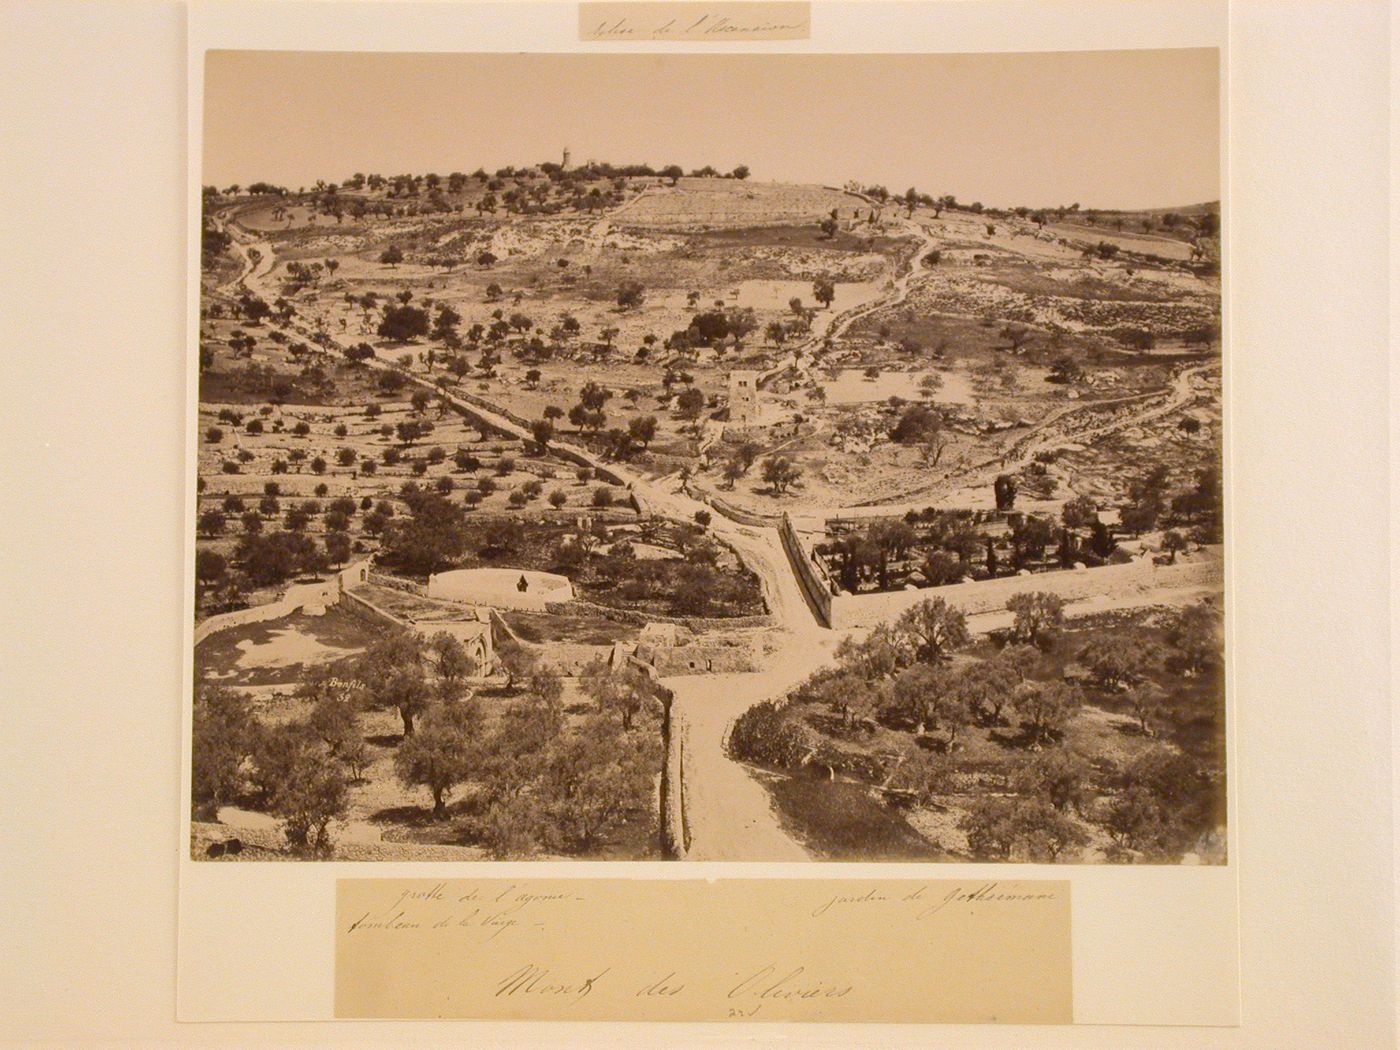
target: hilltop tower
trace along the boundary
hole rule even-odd
[[[571,155],[570,150],[566,145],[562,152],[562,157],[561,168],[565,171],[569,170],[571,161]]]

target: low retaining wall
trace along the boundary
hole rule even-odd
[[[778,515],[760,515],[740,508],[719,496],[695,487],[688,478],[683,485],[683,491],[692,498],[703,503],[729,518],[743,524],[759,528],[774,527],[780,524],[782,517]]]
[[[663,763],[659,779],[659,821],[660,841],[663,857],[669,860],[683,859],[691,844],[685,809],[684,784],[684,742],[682,734],[675,732],[672,717],[673,692],[659,683],[657,670],[629,655],[625,660],[649,678],[655,686],[662,703],[661,729],[663,750]]]
[[[493,642],[498,646],[503,638],[508,639],[513,643],[519,645],[525,644],[510,626],[497,609],[488,607],[488,614],[493,633]]]
[[[567,603],[550,602],[544,611],[556,614],[565,614],[583,609],[596,613],[614,622],[644,627],[647,623],[663,623],[681,626],[697,634],[713,631],[728,631],[769,627],[773,625],[773,618],[769,613],[731,617],[680,617],[616,608],[579,598]]]
[[[223,630],[282,617],[294,612],[295,608],[284,599],[268,604],[211,616],[197,625],[194,632],[194,644],[197,646],[208,637]]]
[[[398,618],[362,596],[346,590],[341,596],[345,601],[345,608],[361,618],[380,626],[386,626],[409,629],[410,624]]]
[[[746,510],[719,496],[711,496],[709,500],[712,506],[726,516],[740,523],[755,527],[775,527],[781,520],[780,515],[766,515]]]
[[[212,616],[196,625],[194,633],[194,646],[198,645],[210,636],[221,631],[253,623],[276,619],[290,615],[309,605],[328,606],[336,605],[348,588],[368,579],[370,563],[367,559],[347,567],[322,583],[294,585],[276,602]]]
[[[415,582],[377,572],[369,572],[367,582],[390,589],[396,590],[419,597],[426,596],[426,587]]]

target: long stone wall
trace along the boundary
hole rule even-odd
[[[685,741],[683,734],[677,732],[671,714],[673,695],[668,693],[664,703],[663,728],[663,744],[666,756],[661,779],[661,834],[663,854],[670,859],[684,859],[691,848],[691,836],[688,818]]]
[[[1220,585],[1223,580],[1223,565],[1218,548],[1213,548],[1207,557],[1158,566],[1149,555],[1128,563],[1077,570],[1063,570],[975,582],[873,594],[839,595],[830,599],[830,625],[836,629],[871,626],[897,618],[905,610],[929,598],[939,598],[968,615],[1002,611],[1010,599],[1019,593],[1042,592],[1054,594],[1069,602],[1105,595],[1125,596],[1157,589]]]
[[[610,508],[577,507],[560,509],[550,508],[522,508],[510,511],[472,511],[469,519],[474,523],[505,523],[518,526],[521,522],[578,526],[580,521],[599,522],[606,524],[631,524],[637,521],[639,513],[643,517],[649,516],[649,511],[645,510],[638,512],[625,508],[624,500],[620,499]],[[626,497],[635,507],[640,503],[633,493],[625,493]]]
[[[608,606],[577,598],[568,603],[550,603],[545,611],[556,614],[565,614],[570,611],[588,610],[614,622],[637,626],[643,626],[649,623],[664,623],[678,625],[698,634],[714,631],[733,631],[773,626],[773,617],[769,613],[731,617],[684,617],[664,615],[650,611],[642,612]]]
[[[359,594],[347,590],[341,595],[345,602],[345,608],[353,614],[377,626],[388,626],[392,628],[409,628],[410,624],[388,612]]]
[[[685,808],[684,767],[684,742],[681,734],[675,732],[672,717],[673,692],[659,682],[659,676],[655,668],[629,655],[623,658],[627,664],[637,669],[651,680],[656,689],[662,704],[661,732],[662,736],[663,762],[659,777],[658,792],[659,825],[662,853],[666,860],[683,859],[691,844]]]
[[[194,633],[194,642],[196,646],[213,634],[239,626],[281,618],[310,605],[329,607],[338,603],[342,595],[348,588],[365,581],[368,577],[370,561],[366,559],[345,568],[324,582],[290,586],[279,601],[212,616],[197,624]]]
[[[221,631],[252,623],[261,622],[286,616],[296,609],[283,599],[275,602],[211,616],[198,624],[194,632],[194,644],[197,646],[210,636]]]
[[[504,436],[514,440],[521,440],[520,435],[512,433],[493,421],[477,413],[477,409],[505,418],[528,432],[533,422],[466,390],[455,390],[445,395],[424,378],[394,366],[386,366],[402,374],[411,381],[444,397],[461,414],[467,418],[480,430]],[[626,487],[626,479],[583,452],[562,441],[550,443],[549,451],[558,457],[576,465],[592,468],[599,478],[611,484]]]
[[[802,543],[789,515],[784,514],[779,527],[780,538],[796,577],[805,594],[817,609],[828,626],[837,627],[833,620],[833,608],[834,600],[830,586]]]

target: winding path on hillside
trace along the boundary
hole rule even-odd
[[[801,680],[835,643],[835,637],[824,629],[803,596],[775,528],[753,528],[716,513],[709,527],[718,539],[733,547],[758,577],[774,624],[763,672],[717,676],[685,676],[665,680],[674,693],[673,728],[683,742],[687,772],[682,787],[690,848],[686,856],[702,859],[805,859],[806,853],[780,827],[765,790],[738,764],[728,757],[725,742],[734,718],[755,704],[777,696]],[[569,444],[570,451],[621,478],[661,516],[692,522],[697,511],[710,509],[681,490],[677,478],[648,481],[623,464],[606,463],[587,450]],[[270,302],[278,293],[268,284],[275,260],[271,246],[231,222],[226,226],[243,261],[242,272],[224,287],[241,286]],[[397,370],[419,385],[445,396],[450,404],[506,433],[529,441],[529,430],[505,415],[437,389],[433,384],[377,357],[367,363],[376,368]],[[311,334],[294,323],[285,325],[269,320],[268,325],[304,339]],[[335,347],[345,346],[335,335],[328,334]]]
[[[1059,409],[1036,425],[1005,458],[987,460],[964,467],[935,482],[876,501],[831,511],[832,516],[859,517],[875,514],[898,514],[926,507],[930,496],[949,502],[954,494],[989,490],[996,475],[1006,473],[1014,474],[1030,464],[1040,454],[1075,445],[1090,444],[1123,430],[1150,422],[1187,406],[1201,395],[1194,385],[1197,379],[1220,370],[1221,362],[1217,360],[1185,368],[1175,376],[1167,387],[1128,400],[1142,400],[1143,408],[1113,417],[1079,431],[1066,433],[1056,430],[1056,424],[1073,415],[1102,407],[1103,403],[1083,402]]]
[[[818,316],[811,331],[802,341],[793,347],[797,369],[810,380],[809,368],[813,362],[808,358],[828,340],[836,338],[845,333],[857,321],[882,309],[898,305],[905,301],[914,285],[915,278],[921,276],[920,261],[941,239],[931,230],[907,220],[899,219],[909,232],[920,240],[909,259],[907,269],[890,279],[890,286],[882,296],[842,311]]]
[[[730,757],[725,743],[735,718],[755,704],[782,695],[828,659],[842,634],[824,627],[802,593],[776,528],[745,525],[720,512],[711,514],[710,532],[735,549],[758,578],[775,625],[763,657],[763,672],[664,678],[675,697],[672,707],[673,730],[682,744],[684,770],[681,787],[689,842],[688,860],[807,860],[807,852],[782,829],[767,791],[743,765]],[[697,511],[713,509],[686,494],[675,476],[649,481],[624,464],[609,462],[578,446],[559,442],[580,458],[619,477],[660,516],[691,522]],[[237,224],[236,216],[216,218],[216,224],[230,234],[241,272],[219,289],[234,296],[242,287],[272,303],[279,295],[270,278],[277,260],[270,244]],[[849,311],[827,315],[800,347],[808,351],[876,310],[903,302],[921,273],[919,261],[939,240],[932,231],[908,222],[921,240],[905,271],[894,278],[886,295]],[[398,373],[504,433],[529,441],[529,429],[479,399],[469,402],[377,356],[366,364]],[[1191,395],[1189,371],[1179,376],[1171,398],[1136,417],[1138,422],[1172,410]],[[331,333],[314,333],[294,321],[286,325],[269,318],[268,327],[343,349],[346,343]],[[605,236],[607,216],[596,230]]]

